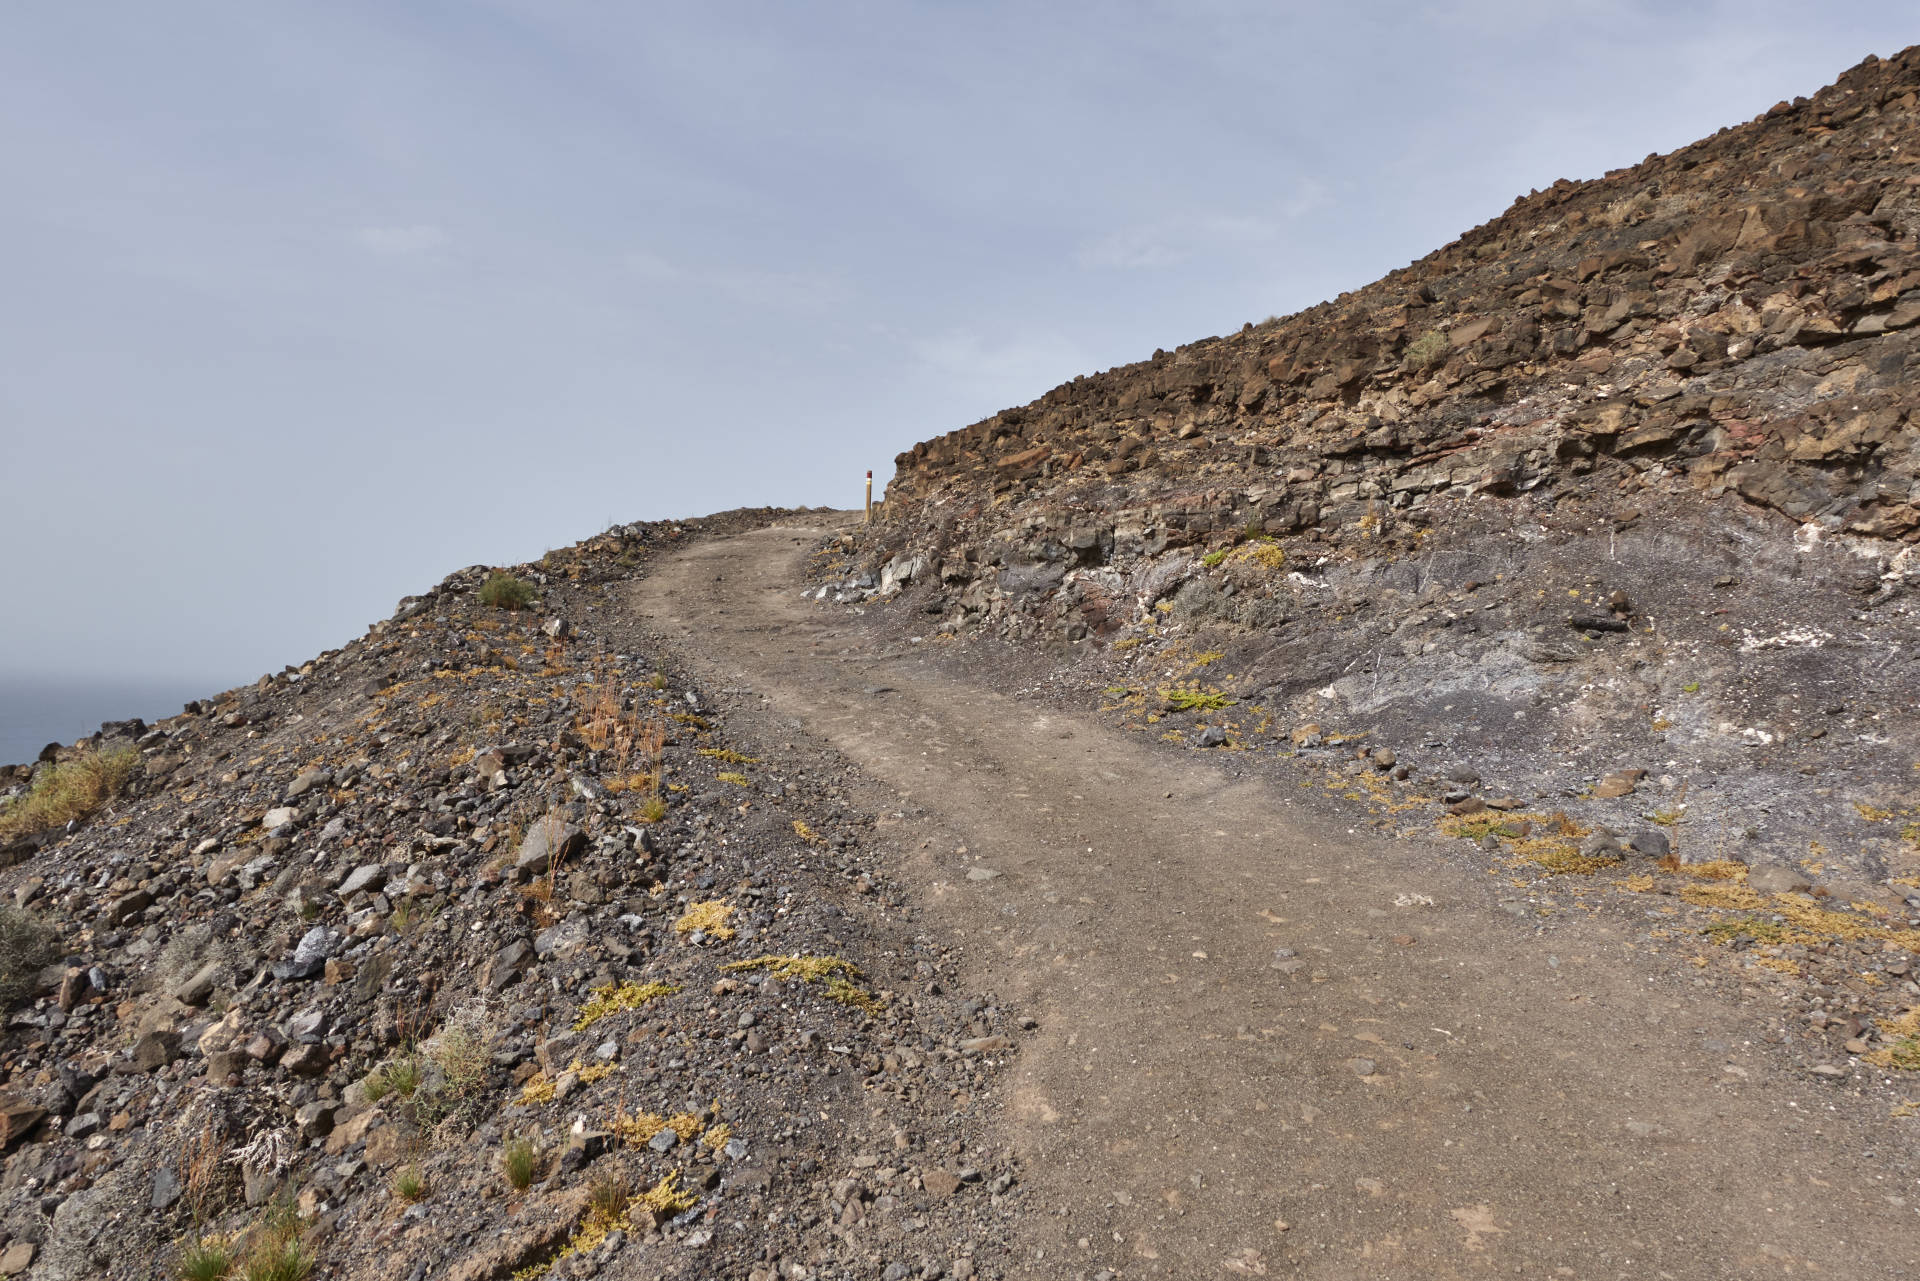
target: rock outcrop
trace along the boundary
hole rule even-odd
[[[1821,892],[1869,898],[1903,917],[1920,905],[1920,845],[1910,764],[1920,756],[1913,594],[1920,556],[1920,48],[1860,64],[1827,88],[1677,151],[1589,182],[1560,181],[1422,260],[1328,303],[1075,381],[902,454],[875,523],[843,543],[823,597],[905,600],[902,628],[967,645],[1045,642],[1125,722],[1196,748],[1222,746],[1346,764],[1426,799],[1481,803],[1445,776],[1467,768],[1492,799],[1586,800],[1620,839],[1600,851],[1816,867]],[[1635,769],[1649,778],[1631,798],[1605,780]]]

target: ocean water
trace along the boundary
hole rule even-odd
[[[184,702],[212,695],[226,687],[205,679],[155,680],[83,680],[71,677],[37,677],[0,673],[0,765],[32,762],[48,742],[68,744],[99,729],[100,723],[138,717],[150,721],[181,712]]]

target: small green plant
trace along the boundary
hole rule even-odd
[[[1203,565],[1208,569],[1218,568],[1228,556],[1230,549],[1223,548],[1204,554],[1201,559]]]
[[[38,971],[56,959],[59,953],[58,936],[54,928],[31,913],[10,905],[0,905],[0,1009],[10,1006],[29,994]]]
[[[208,1235],[197,1238],[185,1247],[175,1265],[174,1275],[178,1281],[222,1281],[230,1276],[234,1263],[234,1253],[231,1241],[222,1236]]]
[[[422,1084],[423,1072],[419,1059],[410,1052],[383,1065],[368,1076],[362,1084],[369,1102],[377,1102],[391,1093],[405,1099],[411,1099]]]
[[[68,761],[41,765],[27,794],[0,808],[0,840],[62,826],[89,816],[118,794],[140,761],[139,752],[131,748],[105,753],[87,751]]]
[[[1425,369],[1440,362],[1449,350],[1450,343],[1446,335],[1437,328],[1425,332],[1408,345],[1405,355],[1405,365],[1411,369]]]
[[[1697,692],[1700,688],[1700,683],[1696,681],[1690,682],[1682,686],[1682,691],[1689,694]]]
[[[636,816],[644,823],[656,823],[666,819],[668,808],[664,798],[656,794],[647,798],[636,811]]]
[[[502,1169],[509,1184],[516,1192],[524,1191],[533,1183],[536,1170],[538,1153],[532,1141],[526,1138],[518,1138],[508,1142],[502,1153]]]
[[[657,691],[665,690],[668,683],[667,678],[663,671],[656,670],[649,683],[651,688]]]
[[[527,608],[535,600],[536,590],[532,583],[501,571],[494,571],[480,588],[479,595],[482,602],[491,607],[514,611]]]
[[[423,1173],[417,1164],[403,1168],[396,1177],[393,1185],[395,1194],[407,1202],[414,1202],[423,1198],[427,1192]]]

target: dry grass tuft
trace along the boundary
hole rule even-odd
[[[40,766],[29,793],[0,809],[0,841],[62,826],[89,817],[119,793],[140,761],[138,752],[130,748],[108,753],[86,752],[67,762]]]

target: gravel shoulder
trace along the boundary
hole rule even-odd
[[[1913,1142],[1877,1094],[1788,1071],[1776,1049],[1788,997],[1757,985],[1733,992],[1698,981],[1607,913],[1562,920],[1549,935],[1499,906],[1490,880],[1418,840],[1388,841],[1268,779],[1236,780],[1203,758],[1181,760],[1080,713],[1016,701],[847,614],[800,598],[803,564],[832,523],[812,519],[691,546],[632,588],[631,607],[714,686],[751,689],[756,698],[732,714],[747,732],[805,733],[855,764],[880,821],[880,862],[929,935],[957,946],[962,984],[1038,1022],[991,1098],[999,1137],[1022,1166],[1023,1208],[1013,1225],[1014,1268],[1035,1276],[1448,1276],[1513,1271],[1539,1275],[1737,1277],[1845,1267],[1852,1275],[1908,1275],[1915,1266]]]

